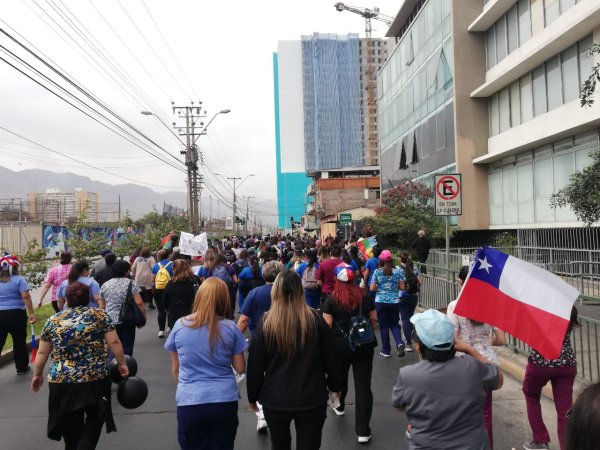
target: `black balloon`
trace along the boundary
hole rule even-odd
[[[128,377],[121,382],[118,388],[117,395],[118,402],[125,408],[130,409],[135,409],[142,405],[145,401],[148,395],[148,388],[146,383],[141,378],[135,377]]]
[[[110,364],[110,376],[113,383],[118,384],[123,380],[119,372],[119,367],[116,358],[113,358]],[[132,357],[128,355],[125,355],[125,362],[129,370],[129,376],[136,376],[138,368],[136,360]]]

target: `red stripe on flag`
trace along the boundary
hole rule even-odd
[[[513,298],[505,294],[491,285],[475,278],[469,278],[461,294],[454,313],[460,316],[469,318],[495,326],[524,341],[548,359],[557,359],[560,355],[563,340],[569,325],[569,321],[541,309],[537,308]]]

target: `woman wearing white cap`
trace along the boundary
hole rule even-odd
[[[351,325],[351,318],[359,315],[369,317],[372,328],[376,325],[377,318],[374,305],[370,296],[365,295],[365,291],[354,283],[355,273],[350,265],[343,263],[335,268],[334,272],[336,279],[333,293],[326,297],[322,310],[324,319],[333,330],[334,334],[334,349],[342,358],[342,381],[339,407],[333,409],[336,415],[345,415],[345,400],[348,390],[348,373],[351,365],[353,370],[355,393],[355,429],[359,443],[368,443],[371,438],[371,430],[369,425],[372,412],[373,398],[371,387],[371,382],[373,359],[373,347],[351,350],[348,341],[348,337]]]
[[[438,311],[431,309],[410,318],[414,326],[416,349],[421,358],[420,362],[400,369],[397,381],[392,392],[392,406],[406,412],[409,424],[407,435],[407,449],[448,450],[490,450],[490,445],[483,419],[482,411],[487,391],[499,389],[503,382],[502,372],[494,365],[489,363],[471,346],[454,339],[454,325],[446,316]],[[458,349],[467,354],[456,359],[455,354]]]

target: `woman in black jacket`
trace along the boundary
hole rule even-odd
[[[340,391],[341,360],[334,350],[332,331],[317,313],[306,305],[300,278],[293,270],[286,270],[277,276],[271,292],[271,307],[259,323],[254,338],[251,343],[248,360],[247,381],[248,398],[253,410],[258,411],[257,402],[261,402],[270,433],[273,450],[291,449],[290,423],[294,421],[296,430],[297,442],[296,448],[300,450],[320,449],[322,430],[326,416],[328,391],[336,392]]]
[[[173,277],[166,285],[163,296],[163,303],[168,315],[168,325],[171,330],[178,319],[191,313],[195,297],[196,292],[200,283],[199,279],[193,272],[187,260],[177,259],[173,264]]]

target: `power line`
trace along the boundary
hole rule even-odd
[[[146,4],[144,0],[142,0],[142,3],[159,34],[162,40],[169,51],[172,57],[184,78],[188,84],[196,98],[200,98],[199,97],[193,86],[185,73],[182,68],[179,62],[168,43],[161,31],[158,25]]]
[[[188,94],[163,61],[154,49],[154,48],[147,39],[130,15],[123,5],[120,0],[117,0],[117,2],[134,27],[145,42],[148,46],[157,59],[173,80],[177,85],[183,94],[190,97]]]
[[[74,161],[79,162],[84,165],[91,168],[108,174],[120,178],[125,179],[132,182],[151,186],[160,187],[170,189],[181,189],[181,186],[173,187],[175,186],[163,186],[153,183],[147,183],[119,175],[113,173],[103,169],[76,159],[69,156],[63,153],[48,147],[30,139],[20,134],[10,130],[4,127],[0,126],[0,129],[8,133],[26,141],[36,145],[41,148],[57,154],[66,158]]]

